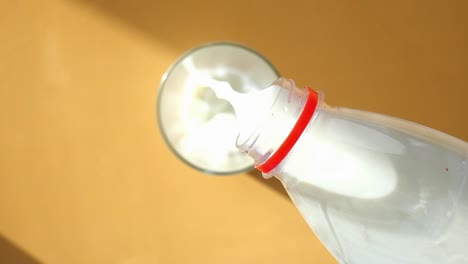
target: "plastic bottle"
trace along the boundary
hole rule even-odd
[[[340,263],[402,264],[407,263],[468,263],[468,144],[461,140],[429,128],[407,121],[378,114],[326,105],[321,94],[307,88],[297,88],[292,80],[280,78],[267,89],[254,93],[240,94],[221,86],[213,87],[218,96],[229,101],[235,109],[240,129],[237,147],[255,160],[256,168],[263,172],[265,178],[275,176],[282,182],[296,206],[311,228],[326,247]]]

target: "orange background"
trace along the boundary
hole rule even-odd
[[[27,0],[0,2],[0,263],[282,263],[335,263],[304,222],[276,180],[264,180],[256,173],[227,177],[206,176],[186,166],[173,155],[164,143],[155,121],[155,101],[161,76],[176,58],[190,48],[211,41],[236,41],[252,47],[270,59],[284,76],[325,92],[327,103],[388,114],[411,120],[468,140],[468,49],[468,29],[467,4],[463,1],[249,1],[173,1],[51,0],[46,2]]]

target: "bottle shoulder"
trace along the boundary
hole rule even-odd
[[[380,128],[379,130],[388,132],[389,133],[396,133],[406,135],[411,138],[423,140],[423,141],[446,148],[456,152],[461,155],[468,157],[468,143],[460,139],[445,133],[423,125],[414,122],[399,118],[382,114],[370,112],[362,110],[352,109],[344,107],[331,107],[324,104],[321,108],[318,113],[334,120],[346,120],[354,123],[358,126],[362,126],[372,128]]]

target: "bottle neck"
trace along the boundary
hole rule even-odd
[[[271,85],[282,87],[278,90],[276,99],[265,116],[256,124],[258,124],[252,135],[242,142],[238,139],[237,146],[242,152],[247,153],[250,157],[254,159],[256,168],[263,172],[265,177],[271,177],[275,167],[280,164],[294,146],[311,119],[314,113],[318,103],[318,94],[310,88],[297,88],[293,80],[287,80],[281,77]]]

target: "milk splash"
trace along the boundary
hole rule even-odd
[[[255,132],[260,123],[270,111],[270,107],[274,102],[281,87],[274,85],[262,90],[246,93],[240,93],[235,91],[228,82],[220,81],[209,79],[204,83],[213,90],[218,98],[229,102],[234,109],[237,118],[239,135],[238,142],[243,142]]]

